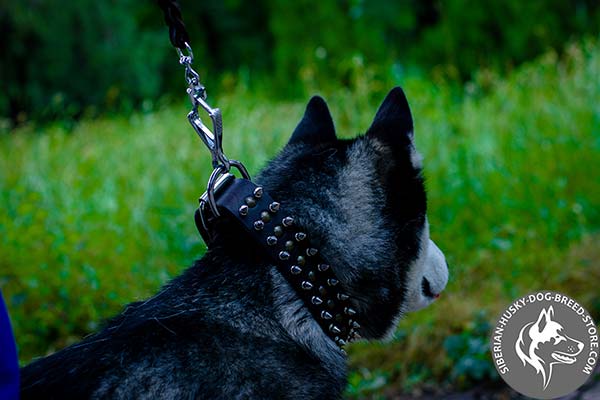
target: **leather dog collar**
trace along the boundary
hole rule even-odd
[[[295,222],[294,217],[286,213],[282,206],[260,187],[246,179],[236,178],[230,174],[225,174],[215,183],[214,198],[220,214],[225,214],[240,224],[245,231],[264,251],[296,292],[324,332],[341,348],[358,335],[359,324],[356,320],[356,312],[351,306],[348,295],[343,291],[332,269],[319,253],[318,249],[310,245],[310,238]],[[207,193],[200,198],[200,207],[196,210],[195,217],[196,226],[207,244],[212,245],[210,226],[212,221],[216,218],[207,205]]]

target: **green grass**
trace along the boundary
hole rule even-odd
[[[355,344],[350,349],[352,371],[348,394],[355,397],[382,396],[399,387],[409,391],[437,384],[465,385],[494,375],[486,350],[488,325],[514,297],[540,288],[565,291],[585,304],[597,320],[600,316],[598,235],[600,221],[600,44],[592,42],[569,47],[562,61],[552,52],[503,78],[485,70],[461,90],[443,81],[433,82],[357,67],[352,89],[326,93],[340,136],[350,137],[367,128],[386,90],[399,83],[406,89],[415,120],[417,144],[425,159],[432,237],[445,252],[451,268],[451,282],[441,299],[433,306],[402,321],[395,339],[385,344]],[[22,362],[70,344],[96,328],[101,320],[115,314],[125,303],[146,297],[203,253],[204,247],[191,219],[199,196],[205,189],[211,159],[185,120],[188,104],[133,115],[81,122],[69,131],[58,125],[42,128],[27,126],[0,136],[0,285],[11,313]],[[282,104],[237,88],[231,95],[209,100],[224,111],[226,154],[242,161],[254,173],[284,145],[301,115],[306,99]]]

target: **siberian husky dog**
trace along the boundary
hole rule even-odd
[[[217,239],[205,256],[147,300],[130,304],[99,332],[50,356],[36,360],[22,369],[22,399],[106,398],[111,399],[333,399],[341,397],[346,385],[346,355],[317,323],[297,294],[262,251],[234,224],[224,219],[217,224]],[[406,98],[401,88],[395,88],[387,96],[365,134],[350,140],[337,139],[327,105],[321,97],[313,97],[308,104],[304,115],[285,147],[264,169],[255,180],[290,212],[331,267],[360,320],[362,340],[388,338],[402,314],[428,306],[440,295],[448,280],[447,265],[443,254],[430,238],[426,212],[426,196],[421,160],[413,141],[413,122]]]

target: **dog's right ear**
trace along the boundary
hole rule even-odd
[[[288,144],[304,143],[311,144],[317,144],[330,143],[336,140],[335,130],[331,115],[324,99],[318,96],[312,97],[307,106],[303,117],[294,131],[290,139]]]
[[[371,126],[367,132],[367,136],[380,140],[382,142],[395,148],[402,148],[413,143],[413,120],[406,96],[400,87],[395,87],[388,94],[379,108],[376,114]]]

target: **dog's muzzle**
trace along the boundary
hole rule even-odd
[[[417,261],[415,266],[416,270],[410,285],[405,311],[416,311],[429,305],[438,298],[448,282],[448,269],[444,254],[432,240],[428,239],[427,244],[421,256]]]

